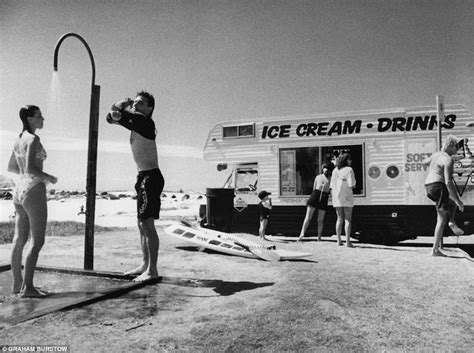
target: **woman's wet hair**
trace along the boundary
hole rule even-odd
[[[343,153],[339,155],[336,160],[336,166],[339,170],[340,169],[349,165],[347,161],[352,160],[351,155],[348,153]]]
[[[32,130],[28,120],[28,117],[33,117],[35,114],[39,109],[39,107],[34,105],[26,105],[21,108],[19,112],[19,115],[23,125],[22,134],[25,130],[27,131],[32,134],[33,134],[33,130]]]

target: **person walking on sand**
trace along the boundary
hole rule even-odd
[[[322,173],[316,176],[314,181],[312,193],[306,204],[307,204],[306,214],[303,223],[298,240],[299,241],[303,238],[315,211],[317,209],[318,218],[317,221],[317,236],[318,241],[321,241],[324,223],[324,218],[326,213],[328,202],[332,169],[329,164],[322,164]]]
[[[343,226],[346,237],[346,246],[349,247],[354,247],[353,246],[350,240],[353,204],[353,189],[356,185],[355,175],[353,169],[351,168],[352,160],[350,153],[341,153],[336,160],[336,167],[333,171],[330,183],[333,207],[335,208],[337,216],[336,229],[337,241],[338,245],[342,245],[341,235]]]
[[[164,179],[158,165],[158,157],[156,143],[156,134],[155,125],[152,119],[152,115],[155,105],[154,97],[148,92],[140,91],[134,100],[128,99],[117,102],[112,107],[106,118],[107,122],[120,125],[131,131],[130,138],[131,151],[138,170],[135,188],[137,195],[137,214],[142,254],[142,261],[139,266],[124,273],[132,275],[139,275],[133,280],[142,281],[159,278],[157,267],[159,244],[159,238],[154,225],[154,220],[159,218],[161,203],[161,195],[164,185]]]
[[[456,154],[458,150],[458,142],[456,137],[449,135],[446,139],[441,151],[436,152],[430,156],[428,174],[425,183],[427,197],[435,203],[437,215],[437,221],[434,233],[434,241],[432,251],[432,256],[445,256],[440,250],[444,229],[447,222],[455,235],[462,235],[464,232],[455,223],[454,218],[457,206],[462,213],[465,208],[461,200],[453,182],[453,166],[454,162],[452,156]]]
[[[272,202],[270,196],[272,194],[266,191],[261,191],[258,195],[259,199],[261,200],[258,206],[259,208],[260,219],[259,236],[261,240],[265,240],[266,238],[265,236],[266,230],[272,207]]]
[[[47,221],[47,210],[46,183],[57,183],[57,178],[43,171],[43,163],[47,156],[36,130],[43,128],[44,118],[39,108],[34,105],[27,105],[20,109],[19,114],[23,127],[22,131],[14,143],[13,149],[8,166],[8,171],[19,175],[19,180],[16,184],[13,199],[16,214],[15,221],[15,231],[11,256],[11,268],[13,277],[12,290],[13,295],[18,294],[23,297],[41,298],[47,296],[47,293],[34,286],[33,281],[34,273],[41,248],[44,244]],[[31,245],[26,258],[24,269],[24,278],[22,278],[22,258],[23,250],[28,240],[29,233],[31,236]]]

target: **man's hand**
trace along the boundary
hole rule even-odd
[[[110,124],[118,124],[118,122],[121,118],[121,113],[117,111],[113,111],[109,113],[108,113],[106,117],[106,121]]]
[[[113,111],[112,110],[111,115],[112,120],[116,122],[120,120],[121,119],[121,115],[122,115],[120,111]]]

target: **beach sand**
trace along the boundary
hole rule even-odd
[[[313,256],[301,261],[270,262],[198,251],[188,243],[164,233],[164,228],[172,219],[161,220],[157,227],[160,237],[159,272],[166,280],[117,297],[72,310],[56,312],[1,330],[1,344],[66,344],[74,352],[99,351],[226,351],[230,352],[253,351],[395,351],[470,351],[474,345],[474,295],[473,289],[474,265],[454,248],[447,249],[450,258],[431,258],[429,246],[380,246],[355,243],[355,248],[338,247],[332,237],[320,242],[276,244],[279,248],[312,252]],[[136,228],[130,227],[118,231],[97,233],[95,239],[95,270],[124,271],[138,264],[141,255]],[[39,265],[81,268],[83,263],[83,234],[70,237],[48,237],[39,259]],[[0,245],[0,258],[6,263],[9,256],[11,244]],[[120,216],[112,206],[115,201],[108,200],[111,217]],[[181,207],[176,207],[172,218],[180,216]]]

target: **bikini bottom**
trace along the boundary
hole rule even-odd
[[[13,197],[13,201],[16,203],[23,204],[24,201],[33,187],[40,183],[44,183],[43,179],[39,177],[28,175],[30,176],[23,176],[17,184],[15,190]]]

